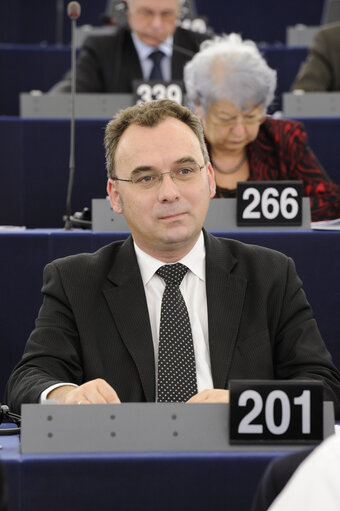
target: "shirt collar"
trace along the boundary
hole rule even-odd
[[[194,246],[188,254],[178,261],[187,266],[191,272],[192,272],[199,278],[205,282],[205,253],[206,255],[203,232],[201,231],[199,238]],[[134,242],[134,246],[144,286],[151,280],[157,270],[166,263],[163,262],[151,256],[140,249]]]
[[[131,32],[131,36],[137,52],[141,60],[148,58],[150,54],[158,49],[164,53],[166,57],[171,58],[173,50],[173,36],[170,36],[164,41],[156,47],[148,45],[140,40],[135,32]]]

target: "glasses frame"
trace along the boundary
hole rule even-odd
[[[158,181],[159,182],[154,185],[157,186],[161,184],[163,180],[163,176],[169,174],[173,182],[174,182],[175,177],[173,174],[175,170],[176,169],[172,169],[172,170],[166,172],[162,172],[158,174]],[[110,178],[114,181],[119,181],[131,183],[135,185],[138,185],[138,183],[131,179],[125,179],[114,176],[114,177]],[[199,165],[199,163],[194,162],[190,162],[190,164],[195,164],[199,170],[200,171],[205,167],[207,162],[206,161],[203,165]],[[183,164],[184,169],[186,164]],[[149,188],[152,189],[153,187]]]

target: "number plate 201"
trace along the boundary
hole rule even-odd
[[[323,387],[322,382],[307,380],[231,380],[230,385],[230,443],[271,443],[314,443],[323,440]]]
[[[302,221],[302,182],[298,181],[256,181],[252,182],[239,182],[237,185],[237,224],[240,226],[260,226],[301,225]]]

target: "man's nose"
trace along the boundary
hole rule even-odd
[[[169,200],[175,200],[179,197],[180,193],[179,189],[176,183],[173,179],[170,173],[163,173],[161,179],[158,192],[159,198],[160,201]]]

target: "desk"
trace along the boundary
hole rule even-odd
[[[1,456],[8,479],[10,495],[10,511],[47,511],[73,510],[92,511],[96,509],[103,511],[208,511],[249,511],[255,490],[266,466],[275,457],[289,452],[269,451],[201,452],[117,453],[20,455],[18,437],[0,437],[3,447]]]
[[[118,239],[125,239],[128,233],[93,233],[89,231],[28,230],[24,231],[0,232],[0,271],[1,293],[0,322],[0,394],[2,394],[5,384],[12,369],[21,356],[28,336],[32,329],[42,300],[40,292],[43,267],[53,259],[81,252],[92,252],[102,246]],[[298,272],[304,284],[304,288],[311,304],[321,332],[338,368],[340,368],[340,324],[339,319],[340,293],[339,277],[340,273],[340,231],[250,231],[243,230],[234,232],[221,232],[215,234],[236,239],[245,242],[265,246],[285,253],[294,259]]]
[[[0,452],[0,460],[3,464],[7,486],[9,505],[8,511],[20,511],[20,505],[21,484],[20,467],[21,469],[20,460],[19,439],[18,435],[14,436],[10,435],[8,436],[0,436],[0,443],[1,447]],[[12,427],[12,425],[5,425],[5,427]]]
[[[15,225],[24,225],[29,228],[62,227],[65,208],[68,177],[70,124],[68,120],[25,120],[13,117],[0,117],[0,170],[1,176],[0,199],[0,224]],[[106,179],[105,158],[103,145],[104,129],[107,123],[105,120],[77,120],[75,130],[75,175],[72,199],[72,211],[81,211],[84,206],[91,207],[91,199],[105,197]],[[338,152],[338,143],[340,139],[340,118],[338,119],[304,119],[311,147],[333,180],[340,183],[340,170]]]
[[[62,79],[63,75],[70,67],[71,58],[69,46],[49,46],[36,44],[26,45],[0,43],[0,67],[6,75],[6,80],[0,81],[0,115],[19,115],[19,93],[34,90],[39,90],[46,92],[57,82]],[[289,91],[301,64],[307,56],[307,48],[287,48],[283,45],[279,46],[270,45],[260,46],[260,49],[263,53],[269,65],[278,72],[278,81],[275,97],[274,110],[281,110],[281,93]],[[236,31],[233,26],[229,31]],[[262,32],[261,38],[265,37]]]

